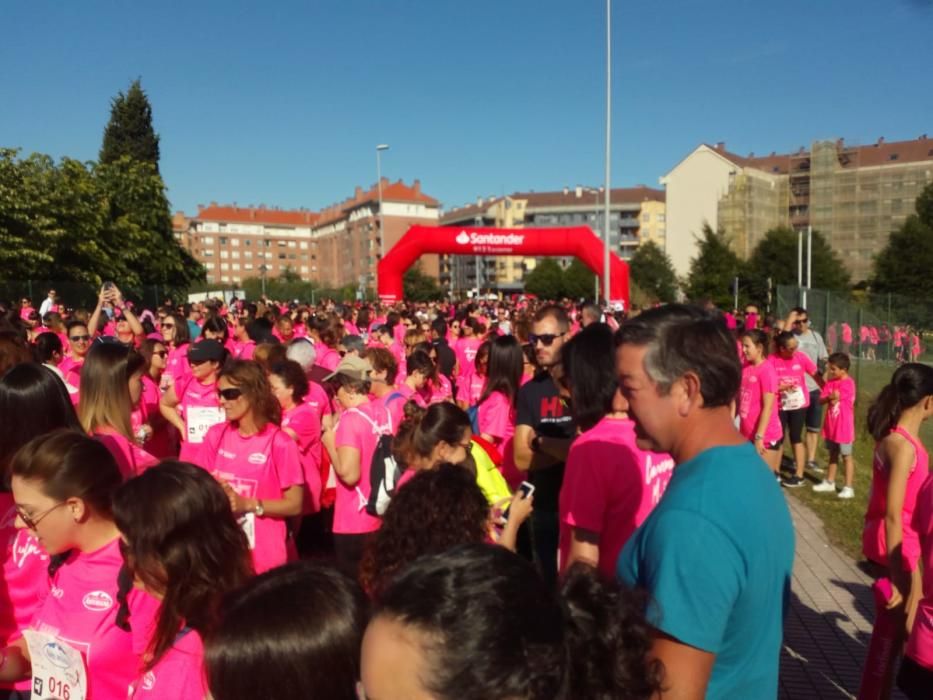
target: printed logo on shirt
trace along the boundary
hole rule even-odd
[[[100,612],[108,610],[113,606],[114,602],[112,597],[107,593],[103,591],[93,591],[85,595],[82,602],[85,608],[91,611],[95,611]]]
[[[47,560],[48,556],[39,546],[37,541],[33,537],[26,535],[23,539],[22,543],[19,542],[19,537],[14,541],[12,555],[13,562],[18,568],[22,568],[31,555],[35,555],[39,556],[40,560]],[[24,530],[20,532],[25,534]]]
[[[542,397],[540,405],[540,412],[541,418],[554,417],[563,417],[563,408],[561,399],[558,395],[553,397]]]
[[[61,669],[66,669],[69,665],[69,659],[65,648],[55,640],[46,644],[43,648],[43,656],[53,665]]]
[[[267,455],[260,453],[251,453],[247,459],[251,464],[265,464],[267,460]]]
[[[150,691],[153,689],[156,683],[156,678],[155,674],[151,670],[144,675],[142,680],[141,687],[143,690]]]
[[[757,377],[755,376],[749,376],[748,379],[749,383],[756,383],[759,381]]]
[[[233,459],[237,456],[235,454],[230,452],[223,449],[218,449],[218,455],[225,458],[229,459]]]
[[[52,585],[50,589],[50,595],[57,599],[61,599],[64,594],[64,590],[56,586]]]

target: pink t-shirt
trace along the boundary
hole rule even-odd
[[[395,427],[384,405],[380,402],[367,402],[353,409],[348,409],[341,414],[336,429],[335,447],[352,447],[360,452],[360,475],[358,483],[351,487],[337,478],[333,528],[333,532],[339,534],[358,534],[372,532],[380,527],[380,519],[370,515],[365,511],[365,504],[370,494],[370,464],[380,435],[387,432],[391,433]]]
[[[237,352],[237,358],[243,360],[251,360],[254,355],[256,347],[256,341],[248,340],[239,345]]]
[[[463,337],[456,341],[453,348],[459,361],[460,369],[460,376],[465,376],[474,372],[475,368],[475,358],[479,347],[483,342],[475,337]]]
[[[740,433],[749,440],[754,440],[763,408],[763,394],[772,393],[775,397],[767,427],[763,433],[764,443],[771,444],[780,440],[782,435],[782,430],[778,411],[780,407],[777,395],[778,380],[774,365],[766,361],[756,365],[747,364],[743,369],[738,405],[738,413],[740,420]]]
[[[817,368],[813,361],[803,352],[795,351],[791,359],[785,359],[776,354],[770,355],[768,361],[772,363],[777,374],[779,393],[778,399],[781,409],[787,411],[809,407],[809,392],[806,385],[805,376],[816,372]]]
[[[921,558],[924,568],[922,575],[922,587],[923,595],[918,606],[914,623],[907,646],[906,655],[927,669],[933,670],[933,475],[927,477],[918,494],[912,522],[913,528],[919,536],[922,549]]]
[[[187,360],[189,345],[190,344],[186,343],[177,347],[169,348],[166,360],[166,368],[162,378],[163,386],[168,386],[180,382],[185,376],[190,375],[190,366]]]
[[[321,417],[329,416],[333,414],[331,402],[324,387],[317,383],[309,380],[309,390],[304,399],[304,403],[308,404],[315,408]]]
[[[671,456],[643,451],[636,446],[634,422],[628,419],[606,417],[575,440],[569,451],[559,502],[561,569],[565,568],[569,558],[573,527],[584,529],[599,534],[599,571],[606,577],[614,577],[618,556],[627,540],[658,503],[672,475],[674,464]]]
[[[226,418],[219,401],[216,382],[203,384],[189,374],[174,386],[178,402],[177,409],[185,423],[186,429],[182,439],[179,459],[183,461],[196,462],[207,430],[214,425],[225,422]]]
[[[839,400],[835,403],[827,403],[826,408],[826,416],[822,431],[823,437],[839,444],[848,444],[854,442],[855,436],[855,423],[854,406],[856,395],[856,387],[854,381],[850,376],[845,378],[827,381],[821,391],[821,398],[827,398],[835,392],[839,391]]]
[[[451,384],[447,377],[442,374],[438,373],[438,382],[428,381],[417,393],[425,407],[435,403],[440,403],[451,399],[453,392]]]
[[[175,454],[175,436],[174,429],[161,415],[159,406],[162,394],[158,384],[149,375],[144,375],[142,379],[143,390],[138,413],[139,421],[149,424],[153,431],[149,440],[144,443],[143,447],[147,452],[160,459],[167,458]],[[133,427],[135,431],[139,427],[134,421]]]
[[[513,452],[513,440],[516,424],[516,411],[506,396],[499,391],[495,391],[477,407],[477,421],[480,433],[489,435],[493,438],[492,443],[503,456],[503,461],[499,468],[507,482],[513,489],[527,476],[515,467]]]
[[[129,440],[112,428],[102,427],[96,429],[91,436],[106,446],[113,456],[124,478],[127,479],[140,474],[148,468],[157,464],[159,460],[134,442]]]
[[[279,501],[287,488],[303,484],[302,465],[298,448],[294,441],[276,425],[269,423],[258,433],[244,438],[233,424],[226,422],[214,426],[207,431],[200,453],[200,465],[221,481],[230,483],[241,497]],[[255,529],[251,543],[254,565],[258,574],[287,562],[286,541],[287,532],[285,520],[277,518],[243,516],[244,528],[249,533],[252,523]]]
[[[77,360],[70,356],[66,356],[58,366],[59,371],[61,371],[67,383],[79,389],[80,389],[81,370],[84,362],[84,358]]]
[[[853,338],[852,329],[850,325],[846,323],[842,323],[842,342],[848,344],[852,342]]]
[[[118,575],[123,564],[118,537],[98,550],[88,553],[74,550],[52,578],[50,590],[29,627],[39,631],[56,635],[60,641],[80,652],[86,664],[89,699],[95,700],[126,700],[128,686],[140,672],[140,653],[145,649],[159,603],[145,592],[134,588],[127,594],[131,631],[126,632],[115,625],[118,608]]]
[[[317,409],[307,403],[303,403],[283,412],[282,427],[295,433],[301,459],[305,488],[305,497],[303,511],[306,514],[317,512],[320,508],[321,482],[320,470],[322,445],[321,440],[321,419]]]
[[[202,669],[204,652],[202,640],[196,631],[187,629],[152,669],[136,679],[131,686],[128,697],[131,700],[161,700],[169,698],[173,700],[202,700],[207,696],[208,690],[204,673]]]
[[[2,604],[0,608],[0,649],[21,636],[21,632],[28,626],[49,589],[47,570],[49,558],[43,547],[28,529],[17,529],[14,525],[16,514],[12,493],[0,491],[0,545],[3,553],[2,574]],[[0,684],[0,688],[30,690],[31,684],[28,679],[15,684]]]
[[[869,559],[884,566],[888,565],[885,527],[884,522],[887,504],[887,493],[890,476],[889,468],[876,448],[873,461],[872,482],[862,539],[863,554]],[[908,477],[902,509],[902,557],[908,570],[912,571],[917,565],[920,554],[920,546],[918,532],[913,528],[912,519],[918,498],[918,494],[928,476],[929,468],[929,459],[927,451],[921,443],[902,428],[896,427],[890,432],[899,434],[911,444],[915,451],[915,459]]]
[[[397,433],[399,427],[404,417],[404,407],[408,400],[414,400],[421,405],[424,403],[418,401],[417,394],[411,387],[406,384],[402,383],[391,392],[384,397],[381,402],[386,408],[390,416],[393,429],[393,433]]]
[[[337,367],[342,359],[338,351],[331,348],[323,344],[317,346],[319,349],[315,363],[320,366],[332,371],[336,370]]]
[[[466,375],[461,375],[458,381],[457,390],[457,400],[465,403],[469,406],[476,405],[485,384],[485,377],[478,374],[474,371]]]

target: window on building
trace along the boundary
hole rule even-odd
[[[220,253],[220,257],[225,259],[229,257],[229,255],[228,251],[224,250],[221,250]]]
[[[231,256],[233,258],[238,259],[240,256],[240,252],[238,251],[232,251]]]
[[[243,268],[245,270],[252,270],[253,268],[253,264],[251,263],[244,263]]]
[[[211,245],[215,242],[214,241],[213,237],[209,236],[205,236],[200,240],[202,240],[202,244],[207,245]]]
[[[650,222],[650,213],[644,213],[642,216],[642,220],[645,224]]]
[[[657,216],[657,220],[660,224],[661,223],[665,222],[665,214],[660,212]]]
[[[300,246],[299,244],[300,249],[304,250],[308,249],[308,243],[303,241],[304,242],[300,242]]]
[[[210,257],[214,255],[214,251],[209,249],[205,249],[203,252],[204,257],[205,256]]]
[[[899,156],[899,154],[895,153],[893,153],[889,155],[889,159],[890,161],[894,161],[898,160]]]
[[[231,241],[232,246],[237,247],[240,245],[240,239],[237,238],[233,238]]]
[[[223,270],[228,270],[229,268],[229,264],[227,263],[222,263],[220,267],[222,271]]]
[[[228,238],[226,237],[219,237],[219,244],[223,246],[228,244]]]
[[[286,247],[287,243],[286,241],[282,240],[278,240],[277,243],[278,247],[282,248],[285,247]]]
[[[278,255],[278,259],[283,260],[287,259],[286,258],[286,254],[282,253]]]
[[[288,247],[291,248],[295,248],[297,247],[297,243],[294,241],[288,241]]]
[[[245,239],[244,244],[244,245],[248,247],[252,245],[252,240],[250,239]]]

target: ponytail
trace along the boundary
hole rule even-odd
[[[867,427],[875,440],[881,440],[895,427],[904,411],[915,406],[928,396],[933,395],[933,368],[919,363],[908,363],[899,367],[892,376],[890,383],[884,387],[868,409],[867,418]]]
[[[418,405],[415,401],[408,400],[403,407],[403,417],[392,440],[391,451],[394,458],[399,465],[408,465],[415,453],[413,442],[415,434],[427,410]]]
[[[578,563],[568,570],[562,582],[560,593],[565,613],[565,643],[567,655],[566,697],[599,700],[654,697],[661,688],[663,666],[659,660],[647,661],[652,641],[651,629],[644,617],[647,596],[643,593],[626,589],[614,580],[601,580],[591,567]]]

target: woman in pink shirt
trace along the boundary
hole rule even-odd
[[[229,356],[233,357],[237,355],[237,347],[230,335],[230,330],[228,322],[221,316],[216,314],[210,314],[204,321],[202,328],[200,339],[205,340],[211,339],[220,342],[227,350]]]
[[[138,435],[140,430],[147,435],[142,448],[160,460],[177,454],[177,431],[161,414],[160,405],[162,394],[160,387],[162,375],[165,370],[168,351],[161,339],[148,338],[140,344],[139,353],[145,360],[144,371],[142,378],[142,396],[132,415],[133,432]]]
[[[217,382],[220,371],[227,358],[227,350],[216,340],[203,340],[189,346],[187,361],[190,368],[189,373],[167,389],[160,401],[161,416],[176,428],[182,437],[179,459],[196,463],[206,433],[212,426],[226,421],[217,394]]]
[[[52,558],[49,568],[51,589],[30,623],[30,630],[46,636],[37,643],[58,645],[63,651],[55,659],[60,659],[69,648],[80,655],[83,668],[59,674],[55,688],[51,677],[46,677],[41,661],[32,657],[23,638],[3,650],[0,666],[0,683],[20,680],[32,673],[58,697],[77,695],[80,679],[86,679],[87,697],[93,700],[125,700],[129,683],[137,676],[141,660],[136,650],[144,648],[157,603],[143,591],[131,590],[126,594],[126,606],[129,611],[129,624],[117,622],[121,593],[118,579],[123,563],[120,548],[120,534],[112,518],[112,499],[123,477],[110,452],[98,442],[72,430],[57,430],[32,440],[17,453],[11,465],[12,486],[17,512],[16,526],[31,530]]]
[[[166,461],[121,486],[114,499],[114,519],[123,539],[123,558],[136,586],[159,601],[154,628],[143,655],[142,666],[130,688],[129,699],[203,700],[207,693],[203,670],[203,639],[217,628],[222,597],[248,582],[254,574],[247,540],[232,513],[229,500],[218,482],[203,470],[185,462]]]
[[[900,653],[908,620],[912,620],[922,593],[920,538],[912,520],[919,492],[928,475],[929,461],[927,452],[919,437],[920,425],[933,414],[933,368],[920,364],[909,363],[899,367],[868,410],[868,427],[876,441],[873,462],[872,485],[862,538],[863,554],[875,565],[877,577],[888,576],[894,591],[888,603],[888,610],[897,615],[896,629],[901,632],[892,645],[892,657]]]
[[[741,386],[738,399],[737,413],[739,417],[739,429],[745,438],[753,442],[758,452],[778,479],[783,435],[776,398],[778,391],[778,378],[773,364],[767,361],[769,342],[767,334],[757,329],[744,331],[741,337],[742,352],[746,363],[743,369]]]
[[[83,432],[68,394],[59,378],[46,368],[32,363],[24,363],[11,368],[0,380],[0,413],[4,418],[0,423],[0,473],[8,474],[11,460],[18,449],[34,438],[60,428],[67,428],[79,433]],[[48,555],[31,530],[15,528],[16,512],[13,496],[4,480],[0,484],[0,551],[2,571],[0,575],[5,593],[0,611],[0,649],[17,638],[28,625],[48,591]],[[0,698],[5,690],[30,691],[30,682],[26,680],[16,684],[0,684]]]
[[[81,321],[76,320],[66,323],[69,353],[59,366],[68,383],[80,389],[81,369],[90,347],[91,338],[86,324]]]
[[[467,374],[460,373],[457,386],[457,404],[465,410],[469,407],[477,404],[485,384],[489,353],[490,341],[484,341],[477,349],[473,366]]]
[[[338,569],[355,579],[365,543],[378,528],[380,521],[365,510],[370,494],[370,469],[373,455],[380,437],[394,432],[391,416],[382,401],[369,401],[371,364],[363,358],[347,355],[327,380],[336,386],[336,400],[342,411],[335,430],[325,431],[324,438],[337,479],[333,529]]]
[[[165,372],[163,376],[163,388],[166,388],[176,381],[181,380],[188,372],[187,353],[190,340],[190,334],[187,322],[180,314],[168,314],[161,323],[160,328],[164,342],[169,352]]]
[[[218,381],[218,393],[227,420],[210,428],[203,442],[198,463],[222,483],[232,508],[248,537],[256,571],[262,572],[285,563],[287,559],[287,535],[286,520],[301,513],[304,491],[304,482],[300,453],[292,438],[280,428],[281,409],[260,366],[256,362],[239,360],[226,363]]]
[[[299,364],[291,360],[275,363],[270,367],[269,380],[272,391],[279,403],[282,410],[282,428],[297,444],[301,457],[305,484],[304,515],[317,512],[320,507],[321,483],[320,471],[322,446],[321,442],[322,426],[320,412],[316,407],[304,401],[309,389],[309,383]]]
[[[612,331],[603,323],[591,323],[562,347],[563,385],[570,390],[573,415],[582,434],[571,444],[559,499],[559,534],[560,570],[565,571],[575,562],[581,561],[597,569],[606,580],[614,580],[617,557],[631,535],[648,516],[663,494],[671,477],[674,464],[670,456],[645,451],[636,446],[635,425],[627,413],[628,403],[618,390]]]
[[[461,337],[452,345],[459,363],[460,373],[458,377],[458,384],[474,370],[474,363],[477,351],[483,341],[481,337],[482,329],[480,322],[473,318],[466,318],[460,323]]]
[[[792,445],[796,467],[796,473],[782,480],[783,487],[796,488],[803,485],[806,460],[806,454],[803,438],[804,427],[810,399],[805,380],[806,375],[811,376],[821,388],[825,382],[814,362],[804,353],[798,350],[798,339],[791,331],[782,331],[775,339],[776,352],[769,356],[768,360],[773,366],[777,375],[780,407],[780,418],[785,435],[789,437]]]
[[[477,421],[480,437],[494,445],[505,457],[502,467],[502,474],[513,488],[522,481],[522,476],[512,463],[511,456],[513,452],[511,441],[515,431],[517,395],[521,380],[523,367],[523,355],[520,344],[513,336],[500,336],[490,343],[489,362],[485,386],[477,404]]]
[[[911,700],[920,700],[929,697],[930,690],[933,686],[933,475],[929,475],[919,492],[913,517],[913,528],[918,534],[921,546],[921,561],[923,565],[922,580],[922,597],[918,604],[898,679],[898,687],[904,691]]]
[[[78,409],[80,420],[87,433],[102,442],[113,455],[124,477],[128,478],[142,472],[146,468],[159,461],[140,446],[142,440],[133,434],[131,416],[133,406],[139,402],[142,392],[142,377],[144,370],[144,361],[141,355],[119,343],[98,341],[88,354],[82,372],[82,389]]]

